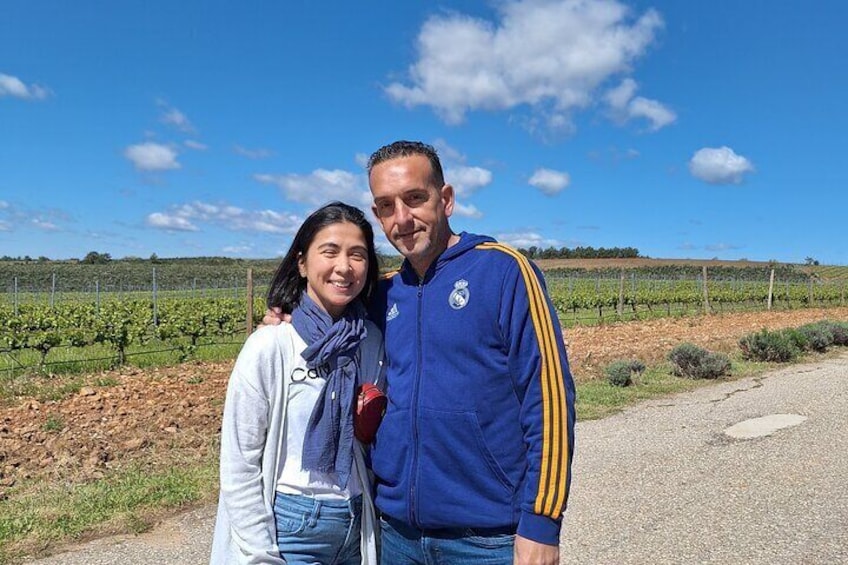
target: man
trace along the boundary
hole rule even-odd
[[[372,463],[378,480],[376,503],[382,514],[382,563],[389,565],[424,562],[551,564],[559,563],[559,532],[568,494],[573,450],[574,390],[558,321],[539,272],[523,255],[487,237],[452,231],[448,222],[456,203],[453,187],[445,182],[436,150],[420,142],[398,141],[375,151],[368,163],[369,183],[373,198],[373,210],[387,237],[406,259],[399,271],[384,278],[370,316],[383,330],[386,343],[388,408],[373,448]]]

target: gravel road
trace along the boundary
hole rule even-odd
[[[562,564],[825,564],[848,563],[848,367],[848,354],[814,363],[793,366],[755,378],[717,384],[696,391],[646,402],[606,419],[577,423],[577,449],[569,507],[564,522],[561,548]],[[177,516],[143,535],[111,537],[93,541],[31,564],[103,565],[110,564],[206,564],[215,508],[205,507]],[[754,439],[734,439],[723,431],[745,420],[773,414],[787,414],[807,417],[803,422]]]

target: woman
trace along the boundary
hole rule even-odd
[[[371,486],[359,443],[354,439],[352,413],[356,385],[376,381],[382,377],[382,335],[365,317],[365,305],[376,289],[378,270],[372,227],[359,209],[336,201],[317,210],[303,223],[274,277],[268,295],[268,303],[292,314],[291,324],[261,327],[248,338],[238,357],[228,385],[221,434],[221,489],[211,563],[313,563],[350,565],[375,562],[376,552]]]

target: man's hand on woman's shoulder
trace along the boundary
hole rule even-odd
[[[266,325],[274,326],[284,322],[289,323],[291,322],[291,315],[282,313],[281,308],[277,307],[267,308],[260,327]]]

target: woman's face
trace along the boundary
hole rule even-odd
[[[365,286],[368,267],[368,252],[365,237],[360,228],[354,224],[347,222],[337,222],[324,227],[316,233],[305,255],[301,255],[298,261],[300,275],[307,279],[306,293],[334,319],[341,317],[347,305],[358,296]]]

